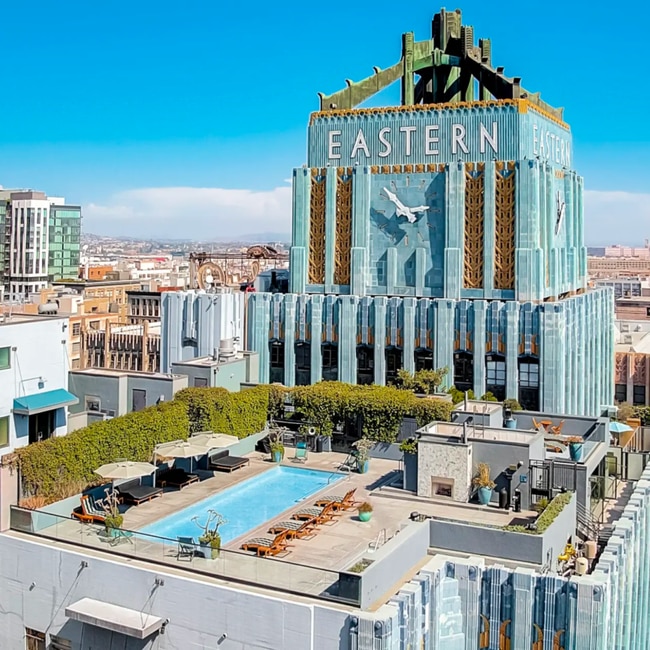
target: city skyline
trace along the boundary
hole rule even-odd
[[[386,68],[398,58],[400,47],[395,30],[416,30],[417,39],[429,36],[422,28],[438,7],[423,3],[407,12],[393,15],[388,4],[380,2],[370,17],[362,7],[350,7],[348,22],[324,13],[304,31],[304,13],[279,17],[270,6],[254,3],[243,31],[227,29],[243,20],[235,9],[202,7],[193,11],[168,4],[141,3],[134,9],[118,2],[110,15],[76,1],[55,9],[40,1],[30,26],[30,40],[10,31],[6,51],[16,96],[30,95],[36,85],[47,89],[42,101],[6,102],[0,132],[5,155],[0,163],[0,184],[6,187],[27,187],[64,195],[84,207],[84,229],[98,234],[146,237],[155,228],[156,236],[171,238],[220,238],[265,232],[289,235],[291,207],[290,172],[305,161],[306,114],[318,108],[317,91],[331,92],[342,86],[346,75],[356,81],[370,74],[368,60]],[[530,90],[544,89],[543,99],[564,109],[573,132],[576,169],[585,177],[586,242],[590,245],[641,243],[650,213],[650,197],[641,166],[629,165],[650,153],[650,133],[642,111],[650,91],[642,85],[635,89],[637,100],[626,105],[626,120],[612,120],[611,104],[597,87],[618,74],[617,61],[598,55],[591,45],[606,16],[604,3],[596,3],[588,16],[575,7],[563,8],[563,21],[542,19],[538,6],[515,7],[500,21],[478,2],[465,2],[461,8],[477,34],[490,34],[497,45],[493,51],[509,76],[519,76]],[[64,27],[75,32],[75,38],[52,45],[47,35]],[[397,86],[371,99],[373,105],[397,103]],[[641,42],[627,43],[628,61],[641,60]],[[648,11],[638,1],[628,8],[642,22]],[[9,8],[7,20],[17,22],[24,11],[18,6]],[[557,43],[540,58],[533,43]]]

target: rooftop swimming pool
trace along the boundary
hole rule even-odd
[[[249,531],[276,517],[286,510],[304,501],[325,487],[334,485],[344,477],[327,472],[296,467],[276,466],[276,467],[235,485],[195,504],[157,521],[140,530],[141,533],[174,539],[180,536],[198,538],[202,531],[192,518],[198,516],[198,523],[204,524],[209,510],[214,510],[222,515],[228,522],[219,528],[222,539],[222,544],[226,544]]]

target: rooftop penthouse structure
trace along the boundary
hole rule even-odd
[[[446,383],[479,396],[491,391],[498,399],[514,398],[527,408],[594,416],[612,401],[613,303],[610,289],[588,290],[584,228],[583,181],[573,167],[573,137],[561,109],[555,109],[492,63],[492,43],[484,38],[475,45],[473,28],[462,24],[459,10],[435,15],[429,40],[416,41],[411,33],[402,35],[402,52],[398,62],[330,95],[320,95],[320,109],[309,117],[307,163],[293,171],[293,235],[290,259],[290,293],[286,294],[259,293],[250,297],[248,309],[248,346],[260,353],[261,380],[293,386],[331,379],[352,383],[390,384],[399,369],[450,368]],[[361,104],[395,81],[401,84],[401,103],[396,106],[358,108]]]

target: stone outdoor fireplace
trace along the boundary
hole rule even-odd
[[[466,503],[471,493],[472,470],[473,464],[472,445],[459,439],[451,440],[447,437],[431,435],[424,435],[418,441],[418,475],[417,494],[421,497],[440,499],[450,499],[454,501]]]
[[[431,497],[444,497],[451,498],[453,497],[454,483],[454,479],[436,476],[431,477]]]

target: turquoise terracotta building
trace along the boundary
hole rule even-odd
[[[261,381],[276,381],[292,386],[328,379],[356,383],[389,384],[397,370],[448,367],[447,384],[481,395],[489,391],[499,398],[517,398],[527,409],[594,416],[613,401],[613,297],[608,289],[587,290],[584,233],[583,180],[573,168],[572,136],[561,110],[553,108],[492,65],[490,41],[474,42],[472,28],[461,25],[460,12],[442,12],[434,18],[432,40],[415,43],[412,33],[403,36],[400,62],[330,96],[321,95],[321,109],[309,119],[307,164],[293,171],[293,227],[289,294],[251,294],[248,309],[249,346],[260,353]],[[402,83],[402,105],[382,108],[355,108],[393,81]]]

